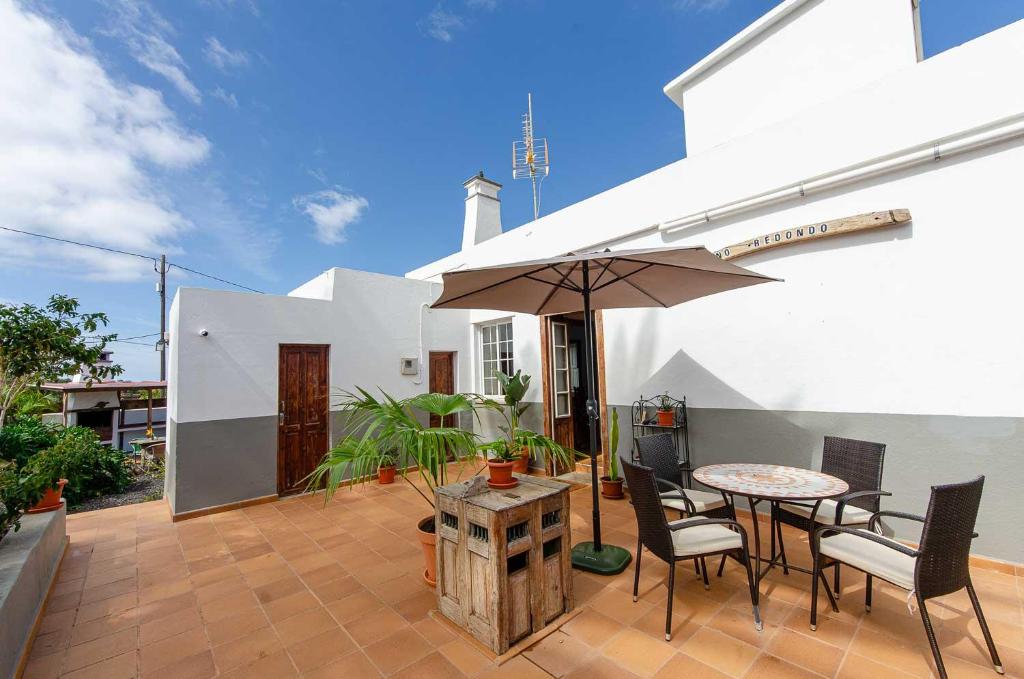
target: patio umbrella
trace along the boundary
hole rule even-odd
[[[443,273],[443,291],[431,308],[491,309],[537,315],[562,314],[582,311],[584,315],[586,376],[588,387],[587,414],[589,423],[593,510],[593,542],[580,543],[573,548],[573,562],[576,567],[594,572],[612,574],[621,572],[631,559],[628,551],[620,547],[602,544],[598,493],[597,448],[598,404],[596,398],[596,376],[591,311],[597,309],[660,307],[666,308],[691,300],[724,291],[776,280],[721,260],[702,246],[593,252]]]

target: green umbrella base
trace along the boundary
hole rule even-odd
[[[582,542],[572,547],[572,566],[578,569],[602,575],[615,575],[621,573],[631,561],[632,557],[628,550],[614,545],[603,544],[600,551],[596,550],[593,542]]]

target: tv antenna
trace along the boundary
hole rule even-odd
[[[534,220],[539,217],[540,197],[540,183],[549,173],[550,169],[547,142],[546,138],[535,139],[532,110],[532,94],[528,93],[528,111],[522,117],[522,140],[513,142],[513,179],[529,178],[532,184]]]

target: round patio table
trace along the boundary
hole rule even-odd
[[[693,471],[693,478],[700,483],[729,495],[746,497],[750,508],[754,532],[755,564],[755,586],[759,589],[760,580],[781,558],[784,571],[788,573],[789,568],[808,573],[812,571],[786,564],[784,549],[775,555],[775,525],[771,526],[772,559],[761,558],[759,523],[756,519],[756,505],[763,501],[771,502],[773,513],[780,502],[795,501],[813,501],[815,514],[822,500],[833,498],[846,494],[850,488],[846,482],[836,477],[812,470],[778,465],[745,463],[702,466]],[[759,568],[761,563],[768,564],[764,569]],[[831,598],[831,589],[826,586],[826,590]]]

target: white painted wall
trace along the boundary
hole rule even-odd
[[[423,365],[419,376],[400,375],[400,358],[420,355],[420,320],[422,316],[424,362],[430,349],[458,351],[458,372],[471,371],[470,330],[468,311],[429,311],[422,308],[438,294],[440,286],[420,281],[337,268],[328,272],[334,286],[330,300],[184,288],[180,288],[171,307],[171,355],[168,392],[171,416],[179,423],[274,415],[278,413],[278,345],[285,343],[331,344],[331,389],[373,388],[380,387],[399,398],[426,391],[427,368]],[[208,337],[199,336],[202,329],[208,330]]]
[[[690,156],[792,116],[810,107],[856,89],[896,70],[913,66],[917,60],[912,1],[906,0],[788,0],[667,85],[665,91],[685,112],[686,149]]]
[[[812,106],[801,114],[673,164],[409,273],[409,277],[436,280],[444,270],[549,256],[609,243],[612,248],[702,243],[713,249],[776,229],[878,210],[907,207],[913,215],[913,224],[880,232],[791,247],[736,262],[787,281],[726,293],[668,310],[610,311],[605,316],[609,402],[627,404],[639,394],[666,389],[686,393],[694,406],[856,412],[1024,416],[1024,363],[1015,359],[1024,325],[1015,302],[1017,259],[1024,237],[1015,220],[1021,212],[1020,169],[1024,164],[1024,138],[822,193],[666,235],[649,226],[905,148],[1024,113],[1024,92],[1013,64],[1024,64],[1024,22],[1018,22],[920,63],[901,69],[862,89]],[[539,356],[538,331],[517,332],[516,357]]]

